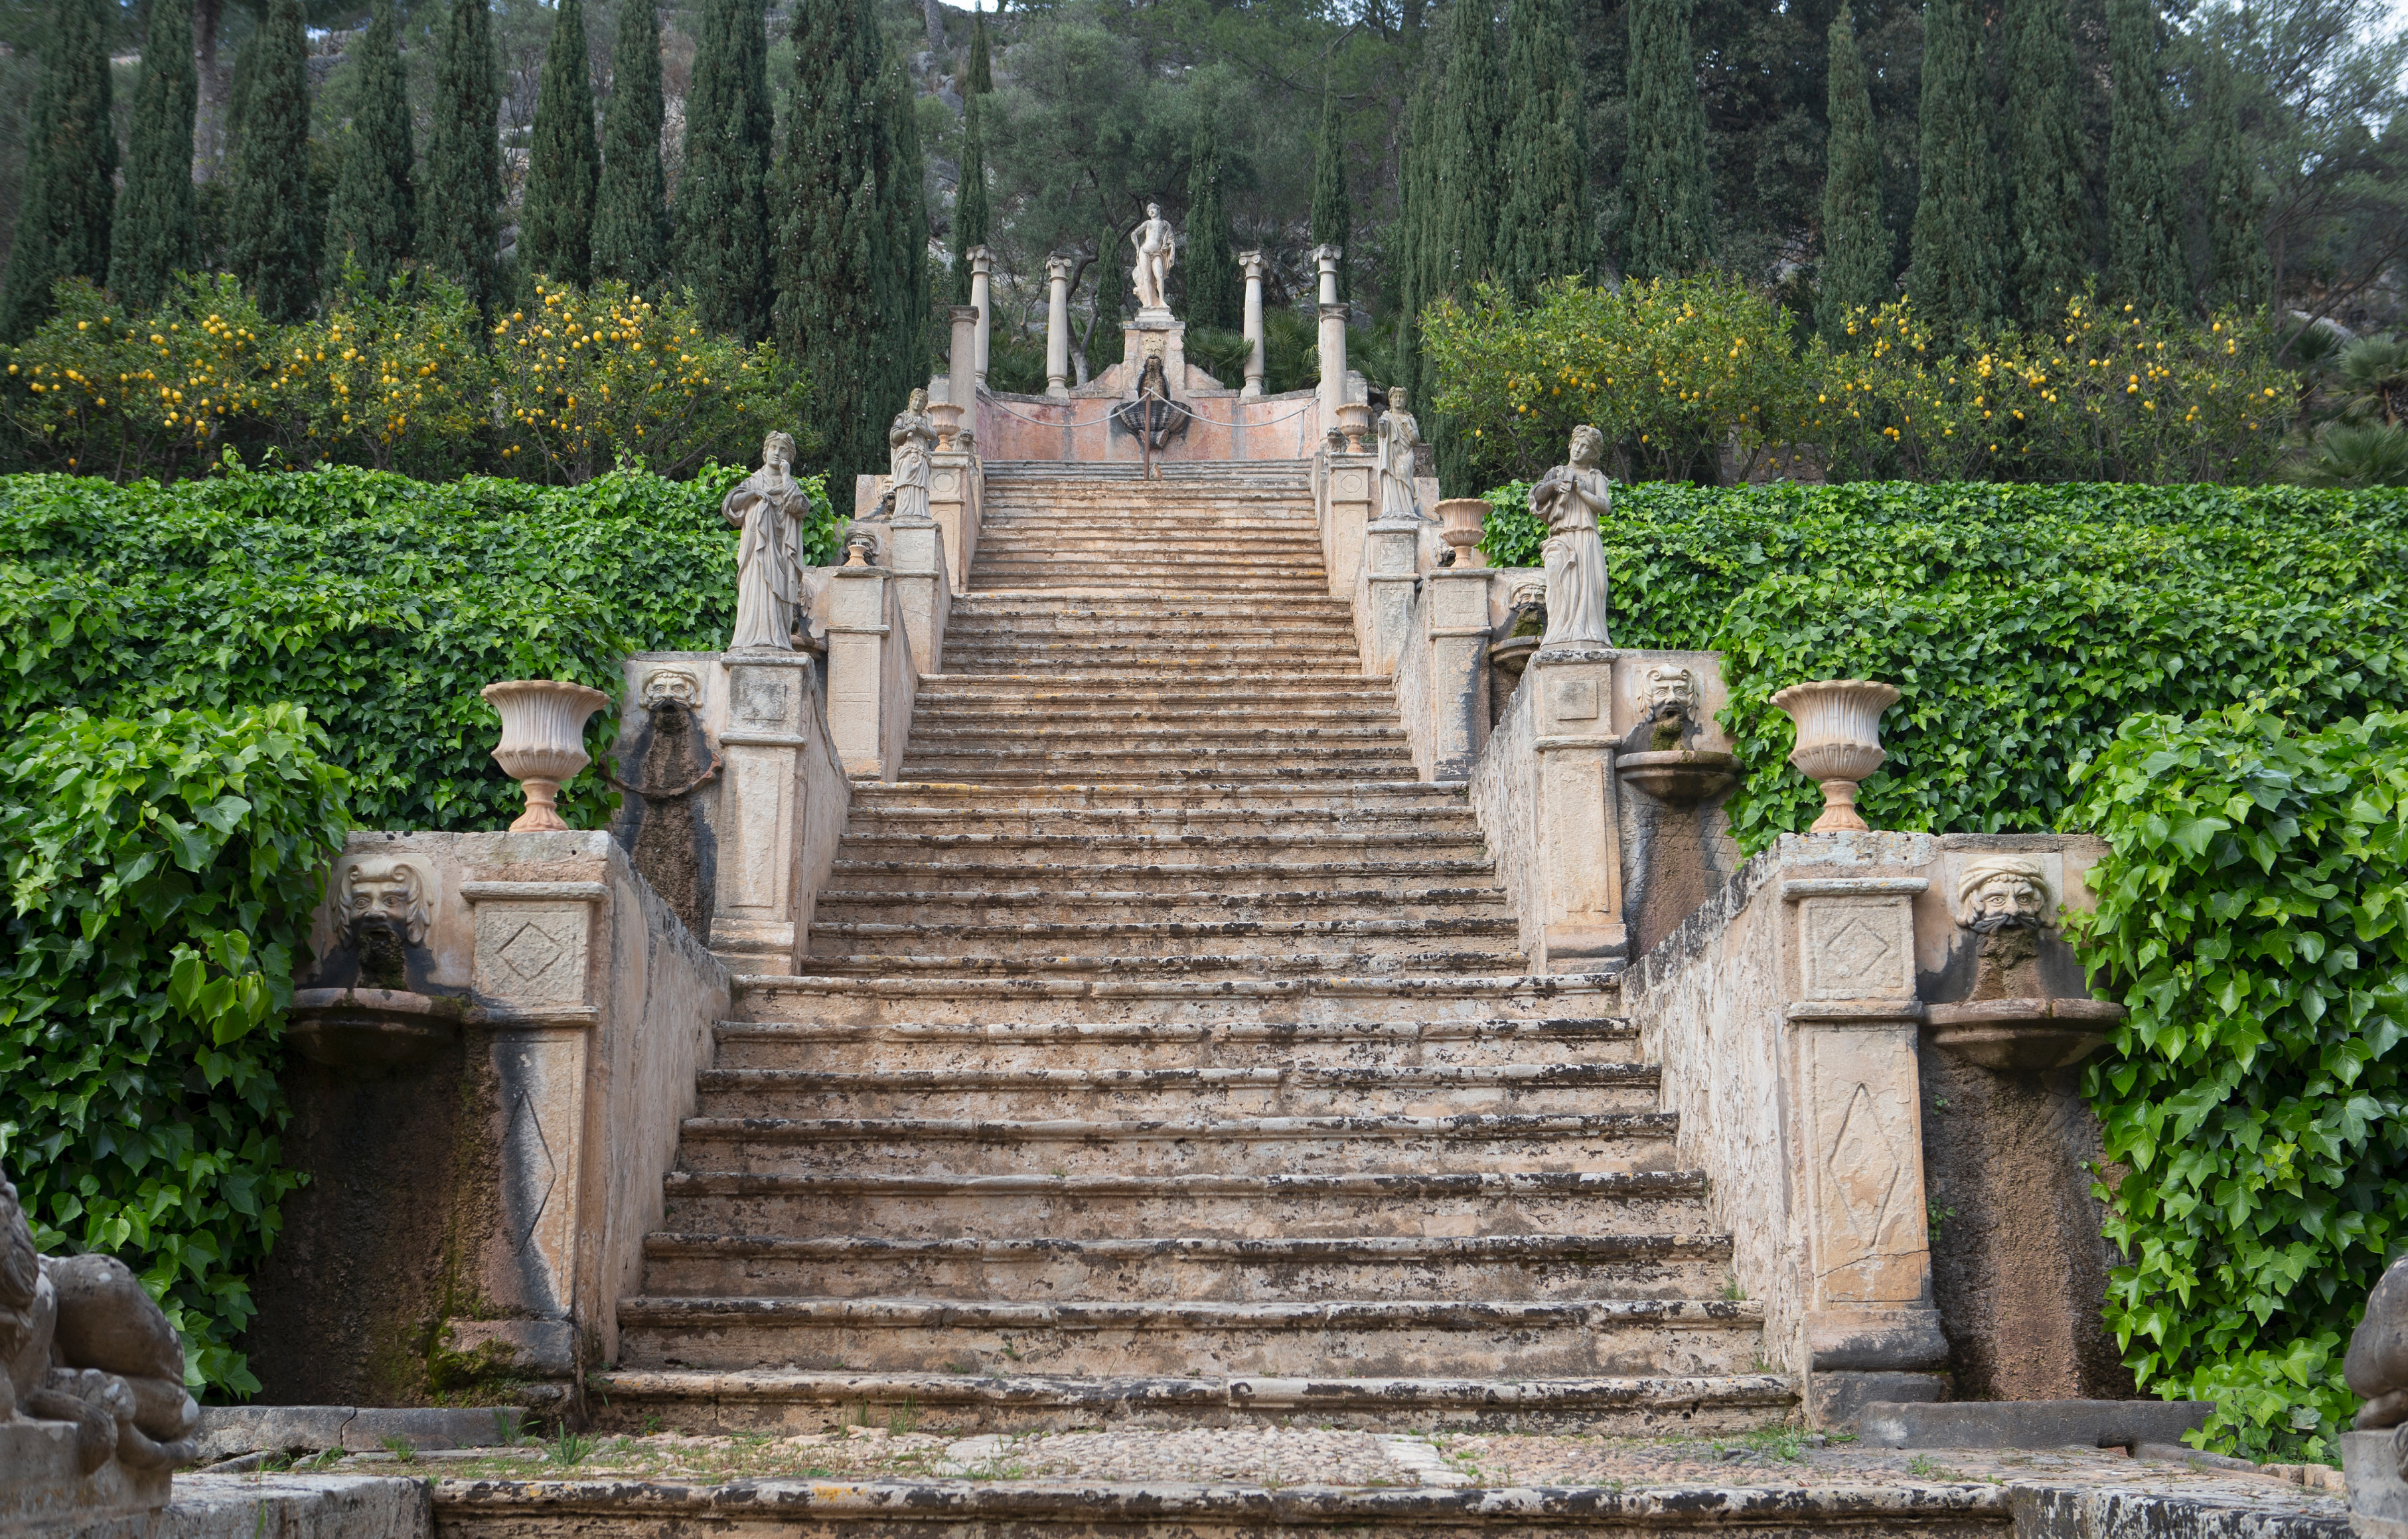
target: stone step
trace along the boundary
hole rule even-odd
[[[1523,1234],[1583,1234],[1612,1246],[1651,1235],[1650,1251],[1659,1261],[1728,1264],[1729,1238],[1709,1232],[1704,1177],[1693,1171],[1226,1174],[994,1174],[673,1171],[665,1180],[664,1230],[681,1234],[809,1238],[839,1235],[913,1243],[1047,1239],[1051,1242],[1127,1241],[1137,1236],[1255,1244],[1273,1239],[1356,1245],[1386,1240],[1443,1243]]]
[[[955,965],[980,968],[1052,967],[1069,956],[1194,964],[1221,947],[1235,952],[1257,943],[1288,952],[1283,966],[1315,965],[1321,952],[1365,959],[1448,954],[1486,966],[1519,956],[1518,925],[1499,904],[1497,913],[1443,918],[1292,918],[1211,922],[1055,921],[1001,913],[990,919],[948,923],[811,922],[810,955],[815,961],[869,963],[878,958],[915,965],[921,957],[953,950]]]
[[[1013,980],[1058,979],[1090,985],[1105,981],[1243,980],[1358,975],[1489,975],[1522,959],[1509,938],[1499,937],[1484,945],[1480,938],[1389,948],[1353,939],[1306,950],[1300,938],[1274,956],[1230,942],[1214,950],[1207,942],[1183,950],[1146,950],[1133,940],[1110,952],[997,956],[982,951],[864,949],[829,955],[814,946],[807,963],[824,975],[867,981],[940,978]]]
[[[1742,1302],[1354,1300],[1269,1302],[1184,1301],[1025,1302],[911,1298],[738,1298],[638,1296],[622,1301],[618,1312],[622,1369],[677,1365],[688,1370],[897,1371],[921,1373],[1390,1374],[1407,1372],[1495,1378],[1709,1375],[1745,1372],[1761,1346],[1762,1306]]]
[[[1600,1173],[1662,1168],[1669,1159],[1678,1116],[1652,1111],[1627,1113],[1118,1119],[1101,1117],[1000,1118],[688,1117],[681,1125],[680,1161],[697,1171],[808,1174],[1275,1175],[1299,1166],[1324,1171],[1400,1174],[1468,1165],[1486,1172]]]
[[[1300,559],[1266,566],[1203,558],[1181,559],[1168,554],[1158,558],[1126,549],[1114,555],[1090,560],[1036,552],[1015,553],[981,548],[972,565],[972,588],[1061,587],[1214,591],[1276,595],[1293,593],[1320,596],[1328,592],[1326,576],[1315,564]]]
[[[1056,723],[1031,717],[999,717],[974,724],[958,724],[950,714],[914,721],[910,741],[913,747],[930,752],[1043,744],[1092,752],[1109,743],[1133,755],[1177,754],[1195,744],[1215,754],[1242,753],[1319,755],[1326,752],[1356,752],[1375,748],[1387,753],[1409,752],[1411,746],[1401,726],[1374,725],[1299,725],[1242,726],[1162,726],[1132,721]]]
[[[1208,706],[1189,701],[1155,707],[1129,705],[1083,709],[1066,703],[1043,711],[1040,717],[1067,734],[1114,731],[1302,734],[1328,730],[1398,731],[1393,703],[1327,706],[1313,704]],[[912,731],[955,731],[1025,724],[1036,712],[1024,703],[951,700],[932,705],[923,697],[914,712]]]
[[[927,684],[941,694],[951,689],[969,688],[994,692],[1036,686],[1105,700],[1173,695],[1191,704],[1226,697],[1236,702],[1279,696],[1340,702],[1389,684],[1383,678],[1376,682],[1340,660],[1326,667],[1293,662],[1250,671],[1214,657],[1199,656],[1188,667],[1168,656],[1112,668],[1084,670],[1085,676],[1071,678],[1059,667],[1041,669],[1025,666],[972,675],[947,673],[925,676]],[[1393,687],[1386,688],[1393,705]]]
[[[833,873],[848,891],[869,895],[886,891],[919,891],[934,881],[955,883],[973,889],[989,888],[1001,892],[1079,891],[1095,883],[1140,892],[1228,898],[1239,902],[1268,882],[1314,883],[1330,902],[1354,902],[1380,908],[1395,895],[1438,881],[1483,882],[1494,877],[1493,864],[1476,855],[1459,861],[1182,864],[1158,865],[1052,860],[1039,848],[1023,860],[879,860],[867,857],[881,851],[853,849],[849,842]]]
[[[1622,1018],[1351,1020],[1322,1023],[1193,1022],[940,1024],[915,1022],[867,1026],[781,1021],[724,1021],[716,1026],[716,1065],[723,1069],[810,1069],[825,1071],[1125,1072],[1235,1068],[1308,1071],[1393,1067],[1420,1069],[1578,1067],[1636,1064],[1637,1029]]]
[[[1386,1430],[1474,1429],[1572,1430],[1599,1434],[1636,1435],[1678,1430],[1684,1437],[1742,1431],[1785,1418],[1799,1397],[1789,1376],[1769,1374],[1632,1378],[1598,1377],[1508,1380],[1437,1377],[1054,1375],[624,1370],[587,1374],[606,1429],[635,1429],[655,1417],[688,1432],[816,1431],[905,1409],[922,1429],[999,1431],[1063,1430],[1109,1424],[1369,1426]],[[1253,1532],[1263,1521],[1252,1502],[1224,1521]],[[1111,1531],[1124,1536],[1145,1528],[1147,1503],[1134,1521]],[[1414,1532],[1436,1534],[1453,1530],[1415,1524]]]
[[[1121,812],[1193,812],[1215,808],[1266,813],[1274,823],[1283,815],[1339,808],[1368,813],[1419,810],[1460,811],[1466,807],[1461,783],[1369,779],[1301,784],[1236,781],[1171,784],[1132,778],[1067,780],[1034,786],[976,784],[957,779],[853,783],[853,814],[911,805],[930,811],[963,808],[998,818],[1033,813],[1060,817],[1081,813],[1116,815]]]
[[[1480,1066],[1149,1068],[1126,1070],[975,1068],[872,1072],[730,1067],[709,1070],[699,1075],[697,1115],[715,1119],[761,1117],[892,1118],[941,1107],[948,1115],[978,1119],[1035,1120],[1057,1115],[1084,1119],[1228,1120],[1233,1118],[1334,1115],[1571,1115],[1654,1111],[1658,1075],[1652,1066],[1624,1063]]]
[[[1010,768],[1040,766],[1076,780],[1089,767],[1108,763],[1125,772],[1175,770],[1189,777],[1207,776],[1224,767],[1240,773],[1291,772],[1326,778],[1366,773],[1383,777],[1412,770],[1408,746],[1401,730],[1391,737],[1342,739],[1329,741],[1298,743],[1257,742],[1243,735],[1231,739],[1209,739],[1181,747],[1159,734],[1126,741],[1117,747],[1085,746],[1096,739],[1087,735],[1058,743],[1051,735],[950,737],[924,745],[914,736],[907,752],[907,772],[912,760],[953,767],[984,765]]]
[[[1299,615],[1270,605],[1255,612],[1201,612],[1193,606],[1171,611],[1095,611],[1086,600],[1070,601],[1051,611],[995,612],[970,608],[967,597],[950,611],[946,637],[1022,641],[1107,640],[1154,637],[1205,643],[1223,640],[1258,644],[1352,644],[1354,627],[1343,614]]]
[[[945,672],[1030,672],[1063,665],[1087,671],[1108,669],[1176,669],[1267,668],[1316,674],[1337,669],[1360,677],[1358,665],[1351,655],[1338,655],[1334,644],[1268,642],[1253,639],[1207,640],[1168,635],[1113,639],[1087,638],[977,637],[948,634],[945,643]]]
[[[1046,788],[1067,782],[1101,781],[1135,785],[1240,789],[1254,784],[1295,794],[1326,786],[1354,790],[1382,779],[1403,787],[1420,784],[1409,760],[1383,762],[1368,755],[1353,763],[1317,764],[1268,754],[1254,759],[1216,755],[1201,763],[1147,762],[1144,757],[1076,753],[1010,755],[999,752],[959,752],[925,756],[907,752],[902,773],[915,780],[945,780],[973,784]]]
[[[1102,622],[1118,619],[1177,621],[1245,620],[1272,625],[1327,626],[1351,631],[1354,617],[1350,600],[1333,597],[1257,601],[1226,597],[1196,598],[1170,594],[1132,594],[1069,598],[1051,592],[1028,594],[1001,590],[959,595],[952,602],[949,624],[1053,620]]]
[[[1502,917],[1512,925],[1504,889],[1496,885],[1433,887],[1400,881],[1380,888],[1266,890],[1226,879],[1211,887],[1194,882],[1153,889],[1080,886],[1078,873],[1064,873],[1039,884],[1002,885],[932,863],[927,874],[947,873],[959,885],[939,890],[897,885],[886,890],[847,886],[822,890],[814,909],[813,932],[823,924],[942,925],[1039,922],[1209,926],[1299,919],[1424,920]]]
[[[1202,979],[1154,971],[1128,972],[851,976],[830,974],[738,973],[732,979],[736,1012],[746,1020],[871,1026],[909,1021],[935,1026],[1010,1020],[1046,1025],[1074,1021],[1098,1024],[1230,1022],[1272,1025],[1397,1021],[1416,1023],[1608,1017],[1621,1004],[1618,980],[1607,973],[1306,973],[1300,976]]]
[[[1727,1286],[1730,1237],[1688,1230],[1672,1231],[1460,1236],[1260,1237],[968,1238],[906,1240],[868,1236],[805,1236],[654,1233],[645,1241],[644,1286],[651,1292],[694,1296],[863,1297],[883,1292],[938,1299],[1082,1301],[1202,1300],[1245,1302],[1345,1298],[1426,1297],[1440,1282],[1453,1297],[1476,1300],[1716,1299]]]
[[[1142,808],[1018,806],[998,808],[985,815],[958,802],[930,807],[857,806],[848,826],[847,839],[887,845],[905,841],[920,851],[971,854],[1041,851],[1063,855],[1089,852],[1112,862],[1153,861],[1192,851],[1192,863],[1264,860],[1273,856],[1326,863],[1356,859],[1408,860],[1422,856],[1453,861],[1478,856],[1483,847],[1476,821],[1465,805],[1322,808],[1300,804],[1273,810],[1260,807]]]

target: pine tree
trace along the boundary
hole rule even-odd
[[[459,283],[476,304],[488,309],[499,301],[499,214],[503,199],[497,131],[499,94],[488,0],[449,0],[437,67],[432,133],[420,214],[424,254],[433,267]]]
[[[193,265],[196,234],[192,163],[198,77],[192,50],[192,0],[152,0],[133,109],[129,154],[112,231],[109,285],[122,303],[136,310],[150,310],[165,295],[172,273]]]
[[[593,263],[595,277],[620,280],[639,290],[657,285],[666,276],[670,229],[662,159],[662,142],[665,113],[657,13],[651,0],[624,0],[613,53],[611,93],[603,122],[603,160],[592,233]]]
[[[1713,252],[1713,197],[1705,150],[1705,122],[1689,29],[1689,0],[1632,0],[1628,7],[1627,142],[1624,184],[1629,204],[1625,240],[1625,272],[1642,279],[1692,272],[1711,260]]]
[[[1998,323],[2003,311],[2003,192],[1989,137],[1991,113],[1975,16],[1968,0],[1928,0],[1926,7],[1920,134],[1920,195],[1913,227],[1909,291],[1921,318],[1943,332],[1986,327]]]
[[[1506,77],[1513,110],[1503,149],[1509,164],[1508,189],[1500,213],[1494,265],[1498,278],[1519,302],[1531,303],[1545,281],[1568,276],[1592,277],[1597,266],[1596,229],[1587,193],[1588,151],[1579,74],[1560,0],[1509,0]]]
[[[965,99],[988,94],[994,91],[990,43],[982,10],[974,10],[971,46],[968,76],[968,89]]]
[[[925,377],[930,349],[928,284],[924,266],[927,223],[917,128],[871,0],[800,0],[796,12],[796,78],[781,173],[775,333],[779,345],[813,381],[815,419],[824,427],[830,484],[847,487],[854,476],[886,467],[886,424],[916,380]]]
[[[521,282],[544,276],[582,288],[591,278],[591,229],[600,169],[589,61],[580,0],[559,0],[540,80],[520,221]]]
[[[289,324],[305,318],[316,303],[319,252],[308,172],[309,112],[305,32],[299,0],[269,0],[265,18],[247,47],[256,51],[249,79],[241,136],[236,143],[228,190],[234,267],[269,320]]]
[[[2211,50],[2206,63],[2206,92],[2202,106],[2210,134],[2205,189],[2211,264],[2209,301],[2214,307],[2258,308],[2271,303],[2271,271],[2262,232],[2255,161],[2241,124],[2232,65],[2223,54]]]
[[[1316,145],[1310,226],[1313,246],[1335,246],[1341,253],[1338,268],[1338,290],[1340,299],[1352,302],[1351,271],[1352,217],[1345,186],[1344,151],[1335,93],[1326,81],[1319,135]]]
[[[103,283],[108,275],[115,199],[116,146],[112,122],[108,27],[116,8],[108,0],[56,0],[30,114],[24,191],[5,283],[0,283],[0,338],[18,340],[50,312],[52,285],[60,279],[80,276]]]
[[[1490,275],[1501,196],[1497,158],[1507,116],[1494,30],[1493,0],[1453,0],[1447,23],[1449,47],[1442,88],[1436,108],[1435,194],[1429,205],[1428,252],[1424,275],[1429,284],[1418,299],[1425,308],[1443,294],[1468,295],[1472,284]]]
[[[360,50],[357,100],[327,223],[330,252],[347,253],[372,292],[383,289],[395,271],[415,251],[415,151],[404,74],[389,0],[377,0]]]
[[[2031,324],[2047,325],[2060,319],[2067,300],[2081,289],[2088,267],[2084,201],[2084,152],[2076,82],[2076,59],[2066,0],[2006,0],[2008,180],[2013,226],[2013,272],[2016,309]]]
[[[1191,144],[1187,221],[1180,267],[1184,272],[1187,324],[1200,327],[1233,331],[1241,324],[1239,278],[1230,226],[1222,194],[1222,165],[1216,135],[1209,108],[1199,117]]]
[[[2110,66],[2114,84],[2107,186],[2110,291],[2142,310],[2188,308],[2191,300],[2189,276],[2180,243],[2181,201],[2172,175],[2172,134],[2157,64],[2157,8],[2153,0],[2108,0]]]
[[[1852,11],[1843,1],[1828,31],[1828,107],[1829,129],[1822,205],[1822,259],[1816,317],[1825,337],[1835,346],[1842,343],[1853,310],[1874,309],[1895,297],[1892,237],[1882,217],[1883,169],[1865,69],[1854,33]]]
[[[686,120],[683,169],[677,194],[678,260],[683,280],[694,288],[704,323],[752,342],[765,334],[774,295],[769,282],[767,188],[772,126],[766,71],[766,11],[763,0],[702,0]]]

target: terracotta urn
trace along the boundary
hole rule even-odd
[[[1371,410],[1366,402],[1345,402],[1336,408],[1335,416],[1338,431],[1345,436],[1354,453],[1360,453],[1368,452],[1368,442],[1371,427]]]
[[[1485,564],[1478,550],[1487,504],[1482,497],[1442,499],[1436,505],[1441,525],[1440,539],[1455,552],[1455,567],[1459,568],[1479,568]]]
[[[1878,736],[1879,716],[1901,697],[1890,683],[1862,680],[1835,680],[1799,683],[1771,696],[1770,704],[1789,714],[1796,724],[1796,744],[1789,760],[1822,787],[1826,806],[1810,831],[1865,831],[1869,827],[1856,809],[1856,785],[1882,765],[1885,755]]]
[[[609,700],[602,691],[569,683],[543,679],[489,683],[481,692],[501,716],[504,733],[492,755],[509,776],[523,784],[527,808],[509,831],[565,831],[567,827],[555,811],[557,789],[591,762],[581,744],[584,723]]]
[[[961,406],[948,402],[929,404],[926,410],[938,437],[938,447],[940,452],[951,452],[960,429],[964,410]]]

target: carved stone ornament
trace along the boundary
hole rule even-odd
[[[1176,242],[1170,224],[1161,217],[1159,204],[1148,203],[1146,219],[1136,227],[1130,237],[1135,252],[1133,289],[1143,311],[1167,312],[1168,280],[1176,260]]]
[[[1550,531],[1541,547],[1547,584],[1547,626],[1541,647],[1611,647],[1608,630],[1609,590],[1598,521],[1611,512],[1611,486],[1601,467],[1604,440],[1597,427],[1582,424],[1571,434],[1568,464],[1550,468],[1529,494],[1529,510]]]
[[[1698,731],[1698,715],[1703,698],[1697,673],[1682,665],[1666,663],[1651,666],[1643,677],[1639,701],[1642,719],[1627,741],[1615,765],[1624,781],[1670,807],[1685,809],[1720,797],[1735,787],[1738,779],[1735,755],[1688,746]]]
[[[509,827],[512,832],[566,830],[554,804],[558,789],[592,761],[581,746],[585,721],[609,701],[602,691],[559,680],[504,681],[485,686],[481,692],[502,719],[502,739],[492,755],[507,773],[523,784],[526,812]]]
[[[1900,698],[1898,689],[1885,683],[1862,680],[1828,680],[1797,684],[1774,694],[1769,703],[1790,715],[1796,724],[1796,742],[1789,761],[1820,785],[1825,800],[1824,811],[1812,827],[1811,832],[1864,831],[1869,827],[1856,807],[1856,785],[1881,766],[1886,755],[1879,740],[1878,725],[1881,714]]]
[[[382,925],[408,945],[423,945],[432,922],[432,882],[423,862],[408,857],[370,856],[349,864],[342,873],[338,915],[346,938],[357,945],[373,922]]]
[[[1971,996],[1963,1001],[1929,1005],[1926,1017],[1933,1044],[1965,1060],[2000,1072],[2034,1072],[2071,1068],[2098,1050],[2125,1012],[2120,1005],[2082,996],[2058,998],[2042,978],[2040,951],[2045,938],[2058,928],[2057,894],[2041,860],[1998,853],[1971,861],[1958,876],[1953,909],[1958,928],[1979,938]]]
[[[675,699],[690,710],[699,710],[702,703],[702,689],[696,675],[690,669],[672,668],[657,668],[645,677],[639,701],[647,711],[654,709],[664,700]]]
[[[14,1186],[0,1172],[0,1423],[25,1420],[74,1423],[77,1464],[87,1476],[113,1460],[133,1471],[162,1471],[194,1460],[198,1409],[183,1384],[184,1359],[180,1338],[129,1268],[105,1256],[40,1257]]]
[[[738,597],[738,615],[730,641],[731,649],[789,650],[800,591],[800,526],[810,511],[808,496],[790,471],[796,450],[790,435],[774,431],[765,437],[762,466],[725,496],[722,509],[724,520],[741,530],[737,554]]]

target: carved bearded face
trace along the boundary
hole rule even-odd
[[[2055,901],[2044,871],[2038,861],[2011,856],[1996,856],[1971,863],[1958,883],[1958,924],[1967,928],[1985,933],[2004,928],[2054,928]]]
[[[1694,710],[1698,702],[1698,687],[1695,675],[1687,669],[1670,665],[1660,665],[1651,669],[1646,676],[1643,704],[1645,711],[1652,715],[1660,708],[1669,704],[1685,712]]]
[[[643,703],[649,710],[666,700],[676,700],[691,708],[698,707],[700,700],[700,688],[693,673],[679,669],[661,669],[648,676],[643,688]]]
[[[341,907],[342,925],[348,933],[366,921],[380,922],[404,936],[409,945],[423,944],[432,920],[426,876],[415,861],[395,857],[368,856],[351,865],[345,873]]]

